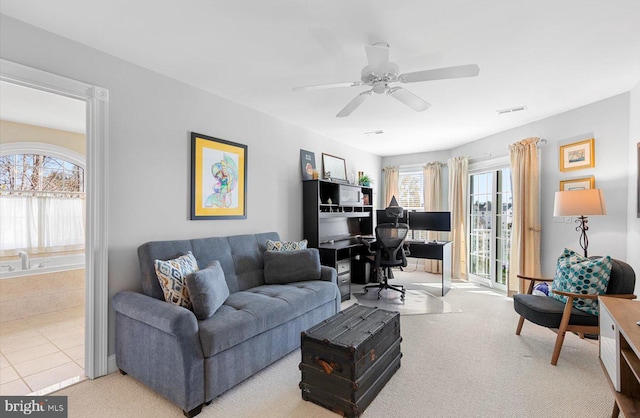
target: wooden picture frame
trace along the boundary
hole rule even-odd
[[[346,163],[344,159],[324,153],[322,154],[323,174],[322,178],[344,182],[347,182]]]
[[[191,220],[236,219],[243,219],[247,218],[246,209],[247,169],[248,146],[241,144],[192,132],[191,141]]]
[[[576,179],[566,180],[560,181],[560,191],[580,190],[591,189],[595,188],[595,179],[592,175],[591,177],[580,178]]]
[[[595,166],[595,148],[594,137],[586,140],[560,146],[560,171],[563,172],[593,167]]]

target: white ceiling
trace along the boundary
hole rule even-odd
[[[84,101],[70,98],[27,87],[0,81],[0,119],[25,124],[84,134],[86,123],[86,110]]]
[[[482,0],[395,1],[363,0],[244,0],[230,1],[108,0],[1,0],[0,12],[192,85],[337,140],[382,156],[448,149],[482,137],[628,91],[640,80],[640,0]],[[432,104],[431,109],[417,113],[391,97],[375,94],[345,119],[334,115],[367,86],[314,91],[292,92],[294,86],[359,80],[361,70],[367,62],[364,46],[378,42],[390,43],[390,60],[400,66],[400,73],[474,63],[480,65],[479,77],[407,84],[403,86]],[[500,116],[495,110],[525,105],[528,110]],[[364,135],[364,132],[385,130],[383,135]]]

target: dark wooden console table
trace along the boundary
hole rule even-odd
[[[431,242],[406,240],[409,251],[408,257],[414,258],[438,260],[442,260],[442,281],[441,296],[444,296],[451,289],[451,279],[452,275],[451,268],[451,248],[452,246],[450,241],[443,241]]]

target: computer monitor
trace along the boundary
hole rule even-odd
[[[409,228],[412,230],[441,231],[451,231],[451,212],[409,212],[408,219]]]
[[[376,221],[378,225],[385,223],[395,223],[396,221],[395,217],[390,217],[392,216],[387,215],[385,209],[377,209],[376,212]],[[407,223],[407,211],[403,209],[403,213],[398,219],[398,223]]]

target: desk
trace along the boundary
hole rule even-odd
[[[444,296],[451,289],[451,278],[452,274],[451,269],[451,242],[447,241],[430,242],[420,241],[414,241],[408,240],[404,242],[408,245],[409,253],[408,257],[424,259],[441,260],[442,262],[442,283],[441,296]]]
[[[356,277],[356,275],[364,276],[366,273],[364,269],[356,269],[353,261],[361,256],[365,250],[365,246],[360,238],[348,238],[326,243],[320,243],[318,246],[320,257],[320,261],[322,265],[333,267],[337,270],[338,278],[338,286],[340,290],[342,301],[350,299],[351,283],[353,277],[357,283],[364,281],[364,277]],[[374,239],[363,238],[370,242]]]
[[[639,410],[640,404],[640,328],[635,322],[640,319],[640,302],[612,297],[600,296],[600,362],[614,395],[615,400],[612,417],[617,417],[621,411],[628,418],[640,416]]]

